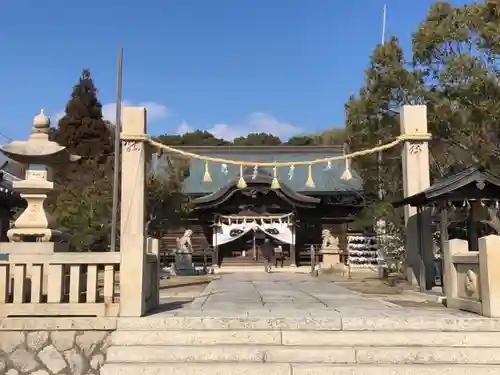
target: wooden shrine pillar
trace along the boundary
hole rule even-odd
[[[441,282],[443,294],[446,295],[446,285],[451,285],[452,280],[449,280],[452,275],[451,268],[455,266],[451,262],[451,254],[449,254],[449,248],[448,243],[449,239],[448,228],[448,201],[441,202],[440,221],[440,236],[441,258],[442,265],[441,270]]]
[[[469,247],[469,251],[479,251],[479,232],[478,223],[482,220],[487,220],[486,209],[482,206],[480,201],[476,200],[470,202],[470,208],[468,212],[467,219],[468,243]]]
[[[212,228],[212,245],[213,249],[212,258],[212,266],[215,268],[219,267],[220,263],[220,258],[219,260],[220,254],[217,235],[217,229],[214,225]],[[215,219],[214,222],[215,224]]]

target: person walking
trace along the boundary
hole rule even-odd
[[[269,273],[271,272],[272,264],[272,260],[274,253],[274,246],[268,237],[267,237],[261,247],[261,252],[262,256],[264,259],[265,272]]]

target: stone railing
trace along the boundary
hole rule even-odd
[[[0,317],[13,316],[117,316],[119,312],[119,300],[117,276],[120,264],[120,253],[63,253],[41,254],[6,254],[6,259],[0,261]]]
[[[498,268],[500,261],[500,236],[490,235],[479,239],[479,251],[468,251],[468,244],[466,240],[454,239],[447,242],[447,248],[444,252],[444,281],[448,307],[469,311],[489,317],[500,317],[500,275]]]

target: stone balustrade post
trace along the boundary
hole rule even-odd
[[[478,242],[479,252],[479,267],[480,291],[482,310],[482,315],[488,317],[500,317],[500,272],[498,272],[498,266],[500,263],[500,236],[494,235],[490,235],[485,237],[481,237]]]
[[[457,239],[446,241],[443,251],[443,272],[445,276],[442,279],[445,284],[444,284],[447,301],[447,307],[452,308],[459,308],[459,306],[455,306],[455,302],[458,297],[458,273],[454,263],[453,262],[453,256],[457,254],[468,252],[468,242],[465,240]]]
[[[145,314],[146,310],[145,296],[146,238],[145,228],[146,220],[145,204],[146,192],[146,186],[147,144],[143,141],[122,141],[121,191],[120,246],[121,257],[120,272],[120,316],[133,317],[139,317]],[[123,107],[122,130],[124,134],[147,134],[147,120],[146,109],[142,107]]]

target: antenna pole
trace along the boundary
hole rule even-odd
[[[382,156],[382,152],[380,150],[377,155],[377,159],[378,189],[378,196],[381,201],[383,198],[382,180],[381,175]],[[381,44],[382,46],[385,42],[386,25],[387,11],[387,6],[388,5],[384,4],[383,9],[382,31],[381,40]],[[381,145],[382,144],[382,140],[380,138],[377,144]]]
[[[382,156],[382,152],[380,150],[377,155],[378,179],[378,196],[381,201],[383,198],[382,180],[381,175]],[[384,4],[383,9],[382,31],[381,42],[382,46],[385,42],[386,25],[387,11],[387,6],[388,5]],[[378,142],[379,145],[383,144],[381,138]]]
[[[388,5],[384,4],[383,9],[383,16],[382,27],[382,31],[381,44],[384,44],[385,40],[386,26],[387,10],[387,6]]]
[[[111,252],[116,252],[116,246],[117,228],[118,218],[119,185],[120,149],[121,116],[122,81],[123,65],[123,48],[120,47],[118,55],[116,103],[116,118],[115,123],[114,146],[114,163],[113,186],[112,213],[111,240]]]

